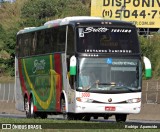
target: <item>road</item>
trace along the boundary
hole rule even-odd
[[[149,124],[147,123],[155,124],[153,123],[158,124],[160,125],[160,121],[158,120],[137,120],[127,119],[126,123],[142,123],[146,124],[144,123]],[[26,116],[22,114],[21,115],[15,114],[0,114],[0,118],[26,118]],[[112,117],[107,120],[105,120],[101,117],[100,117],[97,119],[95,119],[91,118],[91,121],[94,122],[115,122],[114,116]],[[63,119],[62,115],[50,115],[49,114],[48,119],[52,119],[63,120]]]
[[[51,124],[45,123],[38,125],[43,128],[42,129],[76,129],[149,129],[147,128],[158,129],[156,128],[160,129],[160,121],[148,120],[134,120],[126,119],[128,120],[124,123],[116,123],[114,117],[112,117],[108,120],[104,120],[103,118],[99,118],[95,120],[96,119],[91,119],[91,121],[82,123],[65,122],[59,123],[49,123]],[[9,114],[0,114],[0,118],[14,118],[18,119],[22,118],[26,118],[25,115]],[[62,115],[52,115],[48,117],[48,120],[63,120]],[[33,125],[33,123],[29,123],[24,124],[25,123],[21,124],[17,124],[17,126],[19,125],[24,126],[22,125],[28,126],[26,125],[30,126],[30,124]],[[16,123],[11,124],[7,123],[7,125],[12,125],[11,129],[15,129],[13,127],[13,124],[15,127]],[[3,125],[5,124],[2,124],[2,128],[3,130]],[[0,127],[1,129],[1,125]],[[35,126],[35,123],[34,124]]]

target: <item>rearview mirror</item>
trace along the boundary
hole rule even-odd
[[[151,78],[152,76],[151,64],[150,60],[146,57],[144,55],[143,59],[145,66],[145,77],[147,78]]]
[[[70,59],[70,75],[76,75],[76,57],[74,56],[73,55]]]

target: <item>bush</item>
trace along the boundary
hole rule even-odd
[[[160,79],[159,76],[160,78],[160,60],[159,62],[160,56],[160,40],[159,42],[160,38],[160,34],[154,34],[153,36],[149,37],[150,38],[140,36],[139,38],[141,46],[141,51],[143,55],[147,57],[151,60],[152,68],[153,71],[152,72],[153,78],[158,79]]]

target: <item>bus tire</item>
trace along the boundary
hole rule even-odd
[[[127,114],[117,114],[115,115],[116,121],[117,122],[125,122],[127,118]]]
[[[109,118],[108,114],[107,116],[106,114],[104,117],[105,120],[108,120]]]
[[[98,119],[98,116],[95,116],[92,118],[97,119]]]
[[[84,121],[90,121],[91,117],[89,116],[85,116],[81,119]]]
[[[61,98],[61,110],[63,117],[64,120],[68,119],[68,115],[66,111],[66,104],[64,98]]]
[[[83,117],[82,116],[78,114],[74,114],[74,120],[82,120]]]
[[[25,97],[24,100],[24,109],[26,114],[26,118],[30,118],[31,117],[29,109],[29,103],[28,98]]]
[[[35,112],[34,111],[34,104],[32,96],[30,99],[30,103],[29,107],[30,115],[31,118],[36,118],[37,116]]]
[[[46,119],[48,115],[46,114],[48,113],[40,113],[39,116],[41,119]]]
[[[66,106],[65,99],[63,98],[61,98],[61,111],[63,115],[63,119],[66,120],[74,120],[74,118],[73,114],[69,113],[66,112]]]

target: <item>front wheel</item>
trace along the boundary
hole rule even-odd
[[[48,115],[46,114],[48,113],[43,112],[41,113],[39,113],[38,116],[43,119],[46,119]]]
[[[37,115],[34,111],[34,105],[33,98],[31,98],[30,101],[29,110],[31,118],[36,118],[37,116]]]
[[[62,98],[61,101],[61,111],[63,115],[63,119],[66,120],[66,119],[69,120],[73,120],[74,118],[73,114],[70,114],[66,112],[66,104],[64,98]]]
[[[116,114],[115,117],[117,122],[125,122],[127,118],[127,114]]]
[[[84,121],[90,121],[91,117],[92,116],[88,116],[86,115],[81,119]]]

